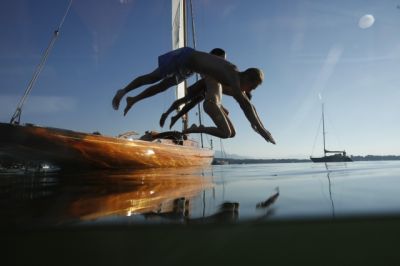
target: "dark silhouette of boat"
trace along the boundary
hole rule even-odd
[[[316,163],[321,162],[352,162],[353,160],[348,156],[347,156],[345,151],[330,151],[326,150],[325,153],[326,154],[322,157],[310,157],[311,160]],[[328,153],[336,153],[333,155],[325,155]]]
[[[325,134],[326,136],[325,127],[324,110],[324,106],[322,103],[322,114],[323,134],[323,148],[324,156],[322,157],[314,157],[310,156],[311,161],[316,163],[329,162],[351,162],[353,161],[350,157],[346,155],[346,151],[331,151],[326,149],[326,145]],[[329,154],[334,154],[332,155],[327,155]]]

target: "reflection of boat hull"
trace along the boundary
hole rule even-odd
[[[224,159],[219,158],[215,158],[212,163],[214,165],[228,165],[229,163],[229,161]]]
[[[319,162],[352,162],[353,160],[349,157],[342,154],[335,154],[333,155],[321,157],[310,157],[310,159],[314,162],[318,163]]]
[[[202,149],[196,146],[194,141],[186,140],[179,144],[169,139],[156,139],[152,141],[138,140],[131,140],[78,132],[61,129],[32,126],[28,125],[24,126],[0,123],[0,146],[1,156],[18,160],[29,161],[48,162],[56,165],[64,169],[73,168],[71,169],[86,168],[137,168],[193,166],[210,165],[213,158],[213,151],[206,149]]]

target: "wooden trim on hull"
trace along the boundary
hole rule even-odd
[[[62,168],[78,167],[91,168],[142,168],[195,166],[210,165],[213,158],[213,151],[196,147],[175,144],[170,140],[157,139],[153,141],[131,140],[117,138],[93,134],[84,133],[61,129],[32,126],[23,126],[0,123],[0,156],[3,155],[23,160],[43,161],[56,164]]]

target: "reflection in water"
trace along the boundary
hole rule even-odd
[[[75,225],[99,223],[186,223],[184,224],[223,222],[235,222],[239,220],[239,202],[225,200],[224,191],[222,199],[217,195],[215,178],[211,169],[184,168],[182,169],[153,169],[130,171],[121,171],[103,172],[61,173],[50,175],[6,175],[0,177],[0,202],[2,218],[0,222],[3,225],[10,225],[22,228],[41,226],[52,226]],[[277,192],[256,206],[267,211],[267,216],[263,213],[261,217],[264,218],[272,213],[270,206],[275,202],[279,195],[279,189]],[[221,184],[224,190],[225,182]]]
[[[331,164],[326,165],[304,164],[234,165],[218,166],[206,169],[158,169],[137,171],[93,172],[66,174],[18,174],[0,173],[0,225],[7,225],[2,228],[25,228],[30,226],[127,224],[148,223],[191,223],[247,221],[316,218],[338,218],[361,215],[384,215],[400,213],[400,197],[397,189],[400,185],[400,162],[377,162],[373,163]]]
[[[204,216],[199,218],[189,219],[185,222],[192,224],[199,223],[205,223],[226,222],[234,222],[238,221],[239,217],[239,203],[235,202],[222,202],[224,203],[220,204],[218,210],[213,214],[209,216]]]
[[[41,225],[56,225],[86,221],[91,221],[107,217],[123,216],[128,217],[142,214],[146,218],[156,215],[179,219],[190,216],[191,200],[198,196],[203,191],[213,186],[212,177],[204,174],[203,169],[190,169],[156,169],[125,172],[88,172],[76,174],[61,174],[50,176],[5,176],[0,179],[1,206],[6,207],[8,213],[3,210],[1,223],[10,224],[14,223],[18,226]]]
[[[260,208],[264,209],[269,207],[276,201],[279,196],[279,187],[276,188],[276,193],[271,196],[264,201],[257,204],[256,207],[256,208]]]
[[[323,163],[325,164],[325,167],[327,171],[328,186],[329,190],[329,195],[331,203],[332,213],[332,217],[334,220],[335,216],[335,207],[332,195],[332,185],[330,176],[330,172],[328,166],[328,164],[327,163]]]
[[[156,170],[137,171],[118,175],[116,180],[124,182],[116,182],[114,178],[110,184],[109,176],[103,176],[103,185],[87,187],[86,191],[80,197],[73,200],[70,205],[67,212],[71,217],[75,217],[84,220],[90,220],[113,215],[117,215],[130,216],[140,214],[144,214],[150,217],[152,213],[167,216],[174,218],[181,218],[188,215],[190,211],[190,200],[195,197],[202,191],[212,186],[212,181],[210,177],[203,176],[194,169],[189,170],[185,169],[184,171]]]
[[[262,209],[266,211],[265,214],[258,218],[260,219],[258,220],[268,218],[274,214],[274,209],[271,208],[278,198],[280,194],[279,189],[279,187],[277,187],[275,188],[276,192],[265,200],[256,204],[256,208],[258,209]]]

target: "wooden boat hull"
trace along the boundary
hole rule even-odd
[[[335,154],[335,155],[320,157],[310,157],[311,160],[316,163],[333,162],[351,162],[353,161],[350,157],[342,155],[343,154]]]
[[[210,165],[213,159],[214,152],[212,150],[200,148],[194,145],[193,141],[186,139],[182,145],[176,144],[173,140],[163,139],[157,139],[152,141],[138,140],[131,140],[93,134],[77,132],[69,130],[28,125],[24,126],[0,123],[0,158],[8,158],[23,161],[31,161],[51,163],[64,169],[97,168],[111,169],[132,168],[136,169],[160,167],[177,167]]]

